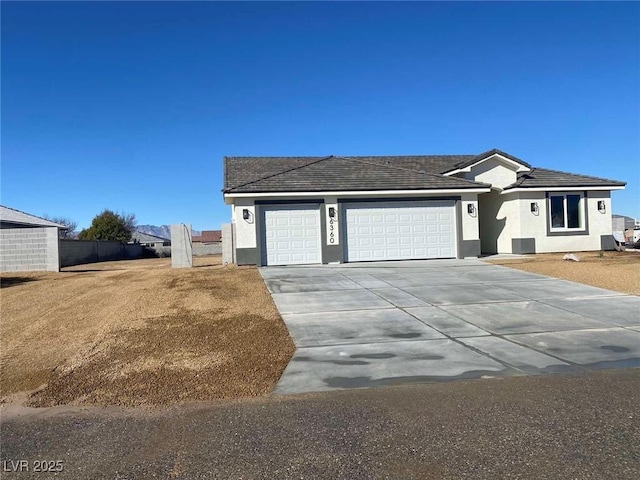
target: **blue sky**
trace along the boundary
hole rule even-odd
[[[104,208],[136,214],[139,224],[192,223],[195,229],[216,229],[231,216],[221,197],[223,155],[300,155],[471,154],[498,147],[537,166],[628,181],[627,191],[613,193],[614,212],[640,217],[640,3],[365,3],[67,2],[2,2],[2,204],[32,213],[68,216],[84,227]]]

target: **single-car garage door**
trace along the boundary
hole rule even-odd
[[[308,264],[321,263],[321,243],[319,207],[307,205],[303,206],[288,206],[264,207],[266,265]]]
[[[446,201],[374,202],[346,204],[344,208],[346,227],[346,261],[400,260],[409,259],[456,258],[456,234],[455,201]]]

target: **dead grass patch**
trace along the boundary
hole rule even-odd
[[[513,259],[490,260],[490,263],[502,265],[517,269],[541,274],[634,295],[640,295],[640,252],[576,252],[581,261],[577,262],[561,260],[564,254],[560,253],[531,255],[523,258]]]
[[[171,270],[168,258],[97,264],[75,267],[61,273],[27,275],[34,280],[14,285],[2,290],[2,369],[0,373],[0,385],[3,395],[45,386],[30,398],[31,406],[73,405],[163,405],[186,401],[265,395],[273,389],[295,348],[257,269],[250,267],[221,266],[219,258],[196,259],[199,268]]]

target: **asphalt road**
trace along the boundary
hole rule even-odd
[[[411,478],[434,479],[462,478],[485,479],[512,478],[551,479],[640,479],[640,368],[578,374],[502,378],[343,391],[175,407],[159,410],[138,410],[62,408],[17,413],[3,408],[1,440],[2,478],[50,478],[54,475],[33,472],[35,460],[62,460],[64,469],[56,478],[133,478]],[[27,461],[28,472],[8,473],[21,460]]]

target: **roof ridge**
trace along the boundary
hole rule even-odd
[[[389,157],[398,158],[411,158],[438,157],[457,157],[466,156],[475,158],[478,155],[466,153],[468,154],[422,154],[400,155],[360,155],[344,157],[345,158],[385,158]]]
[[[241,184],[228,188],[228,190],[231,190],[242,187],[264,180],[300,169],[328,159],[333,157],[333,155],[328,156],[320,158],[314,157],[307,157],[310,158],[314,158],[315,160],[305,164],[294,167],[269,175],[260,178]],[[257,158],[268,158],[266,157],[254,157]],[[274,158],[281,158],[279,157],[271,157]],[[229,158],[228,156],[224,158]]]

